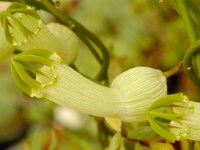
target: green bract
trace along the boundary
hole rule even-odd
[[[49,84],[53,84],[56,80],[56,76],[53,71],[53,63],[56,63],[61,61],[59,56],[58,58],[53,52],[41,49],[31,49],[33,50],[26,51],[13,57],[11,61],[11,67],[14,78],[16,82],[20,89],[21,89],[26,93],[32,97],[34,96],[39,97],[44,96],[40,94],[39,90]],[[38,77],[39,75],[42,80],[43,81],[37,81],[37,75]]]
[[[0,12],[0,21],[4,31],[5,37],[1,33],[0,38],[5,39],[16,49],[21,52],[31,49],[49,49],[58,53],[62,58],[66,64],[71,64],[75,59],[77,55],[78,38],[70,29],[60,24],[56,23],[52,23],[47,26],[45,26],[37,12],[37,11],[23,4],[17,3],[13,3],[4,11]]]
[[[4,11],[0,12],[0,21],[2,26],[4,30],[5,36],[6,39],[15,46],[20,45],[22,45],[27,42],[27,40],[31,35],[35,34],[40,30],[41,26],[41,22],[40,17],[36,12],[36,11],[32,9],[32,8],[20,3],[13,3]]]
[[[152,128],[160,135],[172,142],[179,140],[183,138],[195,140],[200,140],[199,132],[195,133],[195,132],[199,130],[200,124],[200,120],[199,122],[197,118],[199,118],[200,112],[200,104],[195,102],[189,101],[187,97],[182,94],[171,94],[173,95],[168,95],[164,96],[153,103],[147,110],[147,117]]]
[[[127,122],[137,121],[138,122],[147,121],[145,111],[152,102],[166,94],[167,90],[165,77],[161,71],[146,67],[135,67],[121,74],[114,79],[111,88],[100,85],[86,78],[62,62],[60,57],[55,53],[42,49],[35,49],[27,51],[15,56],[12,60],[12,71],[15,79],[19,87],[25,92],[32,97],[45,98],[63,106],[70,107],[76,110],[92,115],[103,117],[111,117],[120,119]]]
[[[200,141],[200,119],[199,121],[200,113],[200,104],[199,102],[187,101],[187,102],[192,109],[192,111],[187,112],[186,110],[181,108],[182,107],[176,107],[174,108],[174,112],[179,113],[181,113],[185,115],[179,120],[180,124],[174,121],[173,120],[170,124],[170,126],[174,126],[174,128],[170,128],[170,131],[176,135],[183,131],[183,125],[187,127],[189,130],[190,131],[186,133],[183,138],[196,141]],[[182,125],[182,126],[180,125],[181,123]]]

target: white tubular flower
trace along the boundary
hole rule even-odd
[[[34,34],[35,34],[40,30],[41,24],[40,16],[30,7],[20,3],[14,2],[4,11],[0,12],[0,20],[1,24],[4,29],[5,36],[6,40],[12,44],[13,46],[22,45],[27,42],[27,38]]]
[[[187,139],[196,141],[200,141],[200,119],[199,121],[200,113],[200,103],[189,101],[187,97],[182,94],[173,94],[171,95],[163,96],[163,97],[159,99],[150,106],[147,110],[147,117],[150,123],[152,128],[160,135],[172,142],[177,141],[175,140]]]
[[[182,136],[184,137],[180,137],[180,139],[182,138],[190,140],[199,141],[200,141],[200,119],[199,121],[200,115],[200,103],[191,101],[187,101],[187,103],[194,109],[186,114],[185,113],[185,109],[184,111],[181,107],[176,107],[172,110],[177,113],[182,113],[186,115],[184,115],[181,119],[179,119],[180,124],[174,121],[173,121],[169,124],[174,128],[170,128],[170,131],[175,134],[177,135],[181,133],[182,132],[183,134],[184,129],[188,129],[186,133]]]
[[[55,53],[50,52],[46,50],[30,50],[15,56],[12,60],[12,71],[17,84],[25,92],[32,97],[45,98],[63,106],[70,107],[74,109],[94,116],[118,118],[126,122],[138,121],[139,122],[147,120],[145,113],[145,111],[152,102],[166,94],[167,90],[165,77],[161,71],[146,67],[137,67],[129,70],[116,77],[113,82],[111,88],[100,85],[86,78],[62,62],[59,56]]]
[[[10,5],[5,11],[0,12],[0,21],[2,26],[4,30],[4,38],[13,46],[19,51],[25,51],[31,49],[48,49],[54,51],[60,55],[66,64],[71,64],[75,59],[77,55],[77,52],[78,38],[71,30],[64,26],[57,23],[53,23],[47,26],[45,26],[37,12],[37,11],[30,7],[20,3],[15,2]]]
[[[17,48],[23,51],[25,51],[31,49],[48,49],[54,51],[59,54],[62,58],[65,64],[69,65],[70,64],[74,61],[78,54],[77,52],[78,44],[79,46],[78,38],[72,31],[65,26],[57,23],[51,23],[46,26],[42,23],[41,24],[41,29],[35,35],[30,37],[22,46],[18,46]]]

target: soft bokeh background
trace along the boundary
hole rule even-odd
[[[99,37],[109,50],[111,56],[109,70],[109,80],[111,81],[118,74],[130,68],[137,66],[147,66],[160,69],[165,71],[177,65],[182,60],[184,53],[190,44],[187,37],[183,21],[176,12],[170,6],[167,1],[149,0],[71,0],[62,0],[59,9],[67,15],[71,16]],[[17,87],[14,82],[10,71],[9,60],[0,63],[0,149],[17,150],[27,150],[31,149],[38,150],[56,149],[61,150],[101,150],[102,148],[98,138],[98,127],[94,118],[67,108],[60,107],[47,100],[41,100],[30,98],[21,92]],[[184,73],[180,73],[168,79],[169,93],[173,93],[182,92],[190,97],[191,100],[200,101],[199,91],[190,81]],[[86,46],[82,43],[79,49],[79,55],[75,62],[75,64],[80,72],[90,77],[94,77],[99,69],[99,65]],[[41,12],[45,22],[57,21],[51,15]],[[182,148],[187,146],[187,142],[182,142]],[[4,4],[0,2],[0,9],[5,8]],[[195,0],[196,4],[198,5],[198,0]]]

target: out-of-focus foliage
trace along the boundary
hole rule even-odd
[[[116,2],[115,0],[105,1],[106,0],[98,1],[86,0],[84,1],[80,1],[76,11],[72,13],[73,16],[89,29],[98,35],[102,40],[110,49],[111,55],[113,59],[111,63],[110,72],[115,75],[122,71],[134,66],[141,65],[149,66],[154,67],[162,67],[166,69],[171,67],[178,63],[182,59],[184,51],[188,45],[187,44],[187,38],[184,32],[184,25],[180,18],[174,10],[169,8],[165,3],[160,3],[156,0],[148,1],[150,2],[142,1],[127,1],[119,0]],[[180,44],[180,42],[184,43],[186,44]],[[88,73],[88,69],[86,72]]]
[[[0,143],[6,142],[15,138],[16,136],[17,138],[20,134],[20,131],[23,131],[24,125],[23,126],[24,121],[23,119],[23,115],[20,109],[21,102],[23,98],[22,95],[22,94],[17,88],[14,83],[10,74],[5,70],[7,66],[5,65],[1,65],[0,84],[0,117]]]
[[[109,70],[109,79],[112,80],[115,76],[123,71],[138,65],[149,66],[155,68],[159,68],[164,71],[178,64],[182,59],[185,51],[189,45],[185,30],[184,23],[176,12],[170,6],[166,0],[159,2],[159,0],[76,0],[62,0],[59,8],[67,15],[70,15],[98,36],[109,49],[111,56]],[[29,98],[18,90],[11,76],[8,63],[6,62],[0,66],[0,149],[11,148],[8,150],[27,150],[31,149],[36,150],[54,149],[63,150],[102,150],[101,142],[107,138],[112,142],[112,137],[105,137],[98,134],[99,128],[94,118],[83,115],[79,121],[84,123],[80,128],[74,129],[59,121],[55,117],[55,111],[57,107],[50,101],[33,99]],[[189,149],[190,141],[183,141],[172,144],[168,143],[157,137],[155,140],[149,139],[139,142],[140,138],[136,138],[133,145],[136,150],[157,150],[162,149],[171,150],[180,148],[184,150]],[[95,76],[100,67],[88,49],[83,44],[79,50],[79,55],[75,62],[78,70],[88,76],[93,77]],[[183,92],[190,97],[198,100],[199,92],[183,74],[179,75],[169,79],[169,85],[170,91]],[[56,19],[42,12],[45,22],[57,21]],[[134,130],[128,135],[134,138],[144,136]],[[127,144],[126,149],[128,149],[130,141],[121,139],[117,136],[115,140],[120,140]],[[198,150],[200,146],[199,142],[193,142],[194,149]],[[154,135],[148,127],[143,130]],[[199,6],[200,2],[198,0],[194,0],[195,4]],[[138,125],[133,124],[133,126],[137,131]],[[120,145],[112,144],[118,149]]]

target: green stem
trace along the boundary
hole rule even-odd
[[[43,9],[50,12],[58,18],[61,22],[62,23],[69,27],[74,26],[73,30],[79,37],[88,47],[94,56],[101,65],[101,68],[95,79],[96,81],[100,81],[105,80],[105,84],[106,83],[108,82],[107,71],[109,64],[109,53],[107,49],[102,43],[94,34],[89,31],[79,23],[73,19],[68,16],[66,16],[61,12],[54,7],[54,6],[50,1],[46,0],[37,1],[33,0],[0,0],[0,1],[19,2],[36,7],[36,9]],[[95,44],[101,51],[103,56],[103,61],[96,50],[92,44],[92,43]],[[89,42],[93,42],[91,43]]]
[[[16,2],[23,3],[29,5],[34,6],[38,9],[39,7],[39,9],[43,9],[44,7],[39,1],[33,0],[0,0],[0,2],[5,2],[3,1],[12,2]]]
[[[177,8],[178,6],[178,11],[183,19],[183,20],[185,24],[187,33],[191,43],[194,43],[198,38],[193,22],[191,18],[191,16],[186,4],[186,1],[184,0],[176,0]]]
[[[107,71],[109,63],[109,54],[107,49],[106,48],[98,38],[84,27],[81,24],[69,17],[64,15],[63,13],[58,10],[47,0],[42,0],[41,2],[47,9],[49,11],[53,14],[63,23],[68,26],[76,25],[75,26],[73,29],[73,30],[77,35],[78,36],[85,41],[86,41],[87,46],[91,49],[94,55],[94,50],[93,46],[88,42],[91,41],[97,46],[98,46],[101,51],[103,56],[103,60],[101,66],[101,68],[96,78],[97,81],[102,81],[104,77],[108,76],[107,75]],[[99,56],[97,59],[96,59],[100,61],[100,60]],[[83,35],[87,36],[83,38]],[[97,52],[95,55],[96,56]]]
[[[193,14],[194,20],[195,18],[196,24],[198,24],[196,23],[200,24],[200,9],[197,7],[196,6],[191,0],[190,0],[186,1],[186,2],[190,9],[192,14]]]
[[[184,63],[183,68],[184,70],[188,75],[195,85],[199,88],[200,88],[200,81],[194,70],[194,68],[192,64],[192,60],[194,56],[200,49],[200,40],[199,40],[193,44],[186,52],[183,59],[183,65]]]
[[[167,71],[163,73],[166,77],[169,77],[175,74],[180,71],[181,71],[183,66],[182,67],[182,63],[183,62],[179,63],[180,64]]]
[[[184,70],[195,85],[200,88],[200,81],[195,71],[193,64],[192,65],[193,58],[197,51],[199,51],[200,47],[200,41],[196,42],[198,38],[198,36],[194,25],[189,11],[186,2],[186,0],[176,0],[176,4],[177,8],[176,8],[179,13],[183,19],[183,20],[185,24],[187,33],[189,38],[192,45],[186,52],[183,59],[183,68]]]
[[[85,43],[92,53],[98,62],[101,64],[102,62],[101,58],[95,50],[95,49],[88,39],[87,40],[87,36],[86,38],[85,35],[80,31],[78,35],[81,40]],[[79,31],[75,32],[78,33],[78,32]]]

